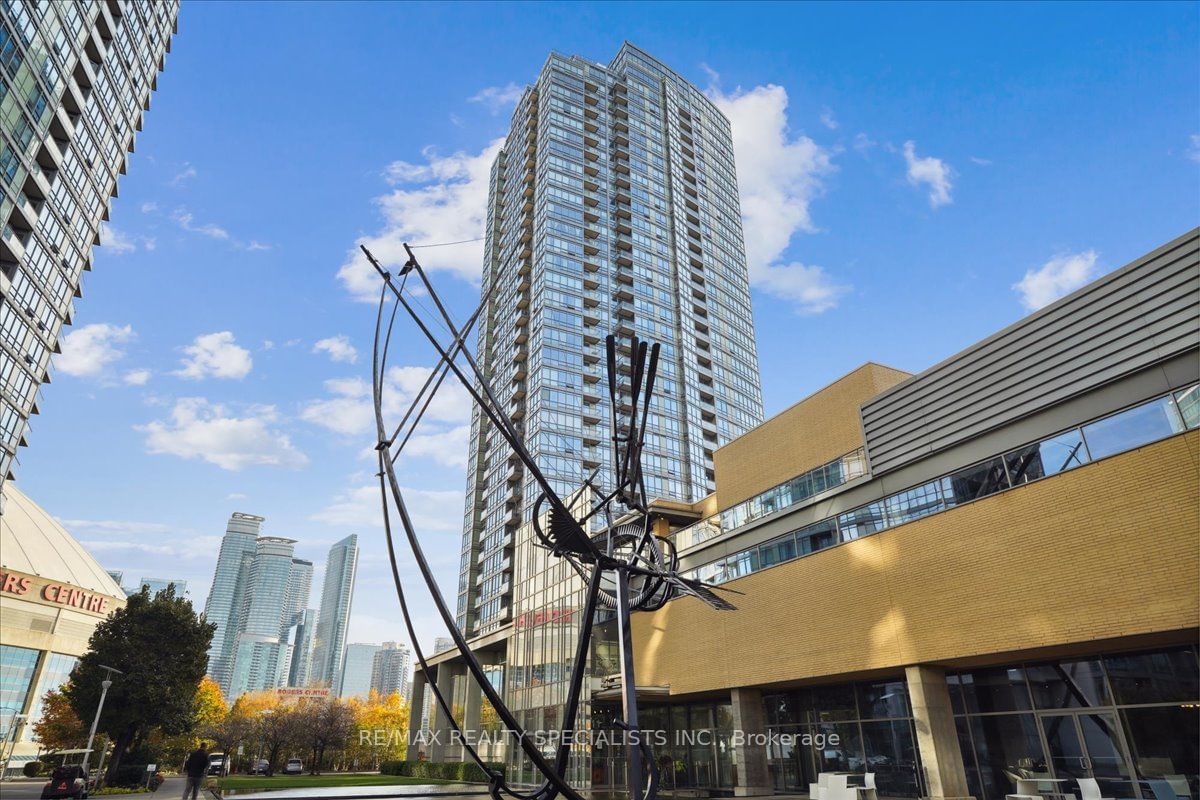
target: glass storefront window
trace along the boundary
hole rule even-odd
[[[1029,710],[1031,706],[1023,668],[1019,667],[982,669],[954,676],[951,682],[952,696],[956,685],[961,697],[960,705],[968,713],[985,713]]]
[[[859,715],[864,719],[880,719],[906,717],[911,715],[908,705],[907,685],[901,679],[892,681],[881,681],[858,684],[856,688],[858,699]]]
[[[1183,422],[1177,414],[1172,397],[1163,397],[1084,426],[1083,431],[1092,458],[1097,459],[1116,454],[1166,437],[1184,430]]]
[[[78,661],[78,657],[57,653],[47,653],[46,661],[29,714],[29,724],[24,727],[23,739],[30,740],[33,735],[33,723],[41,719],[45,695],[50,691],[59,689],[68,679],[72,670]]]
[[[918,763],[911,722],[903,721],[862,722],[862,735],[865,760],[865,771],[874,773],[878,792],[881,796],[916,797],[920,795],[917,777]]]
[[[7,737],[15,714],[22,713],[27,699],[37,665],[39,654],[38,650],[7,645],[0,645],[0,737]]]
[[[1120,712],[1135,769],[1139,778],[1148,782],[1154,798],[1169,797],[1163,790],[1168,787],[1178,798],[1197,797],[1197,774],[1200,770],[1200,738],[1197,733],[1200,728],[1200,710],[1194,702],[1177,706],[1126,708]]]
[[[1193,700],[1200,697],[1200,673],[1195,648],[1189,647],[1150,653],[1120,654],[1104,657],[1104,664],[1118,704],[1144,704]]]
[[[1034,715],[1029,713],[973,716],[969,717],[983,798],[1001,798],[1013,791],[1016,779],[1049,775]]]
[[[1106,682],[1098,660],[1070,661],[1032,665],[1026,668],[1035,707],[1041,709],[1056,709],[1104,706],[1111,704]]]

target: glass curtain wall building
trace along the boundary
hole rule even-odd
[[[411,665],[411,653],[405,645],[394,642],[384,642],[383,646],[374,656],[371,679],[371,687],[384,697],[397,692],[403,697],[407,697],[409,688],[409,672]]]
[[[285,636],[293,615],[288,611],[292,596],[298,592],[293,585],[293,555],[295,540],[278,537],[259,537],[256,543],[256,551],[250,568],[241,615],[228,697],[235,698],[244,693],[281,685],[286,677],[290,661]],[[307,586],[301,590],[307,596]],[[307,576],[311,580],[311,566]]]
[[[235,652],[245,591],[260,532],[264,517],[236,512],[230,518],[219,552],[212,585],[206,600],[204,615],[207,621],[216,625],[208,656],[208,673],[219,685],[228,698],[232,675],[233,657]]]
[[[507,140],[491,171],[482,290],[489,299],[478,333],[478,357],[512,419],[523,429],[531,453],[556,490],[566,497],[596,469],[601,486],[609,483],[610,410],[603,359],[604,336],[615,332],[627,344],[632,334],[663,344],[657,389],[650,411],[644,464],[648,495],[686,502],[698,501],[713,489],[712,451],[762,420],[762,405],[729,121],[700,91],[648,54],[626,42],[608,66],[553,53],[516,107]],[[492,632],[513,619],[513,559],[518,527],[528,522],[538,490],[492,425],[476,411],[473,419],[457,612],[458,626],[469,636]],[[621,383],[620,411],[628,405],[629,380]]]
[[[330,687],[336,691],[340,686],[349,618],[351,609],[358,557],[357,535],[351,535],[331,546],[327,559],[320,608],[316,626],[310,678],[313,683]]]
[[[37,395],[41,384],[49,381],[50,354],[58,352],[61,327],[71,322],[83,272],[91,269],[91,247],[100,242],[100,225],[108,216],[109,198],[116,194],[118,176],[126,171],[127,154],[131,152],[177,24],[178,0],[122,2],[115,0],[32,3],[28,0],[1,0],[0,5],[0,319],[0,485],[11,476],[17,447],[24,444],[30,416],[37,413]]]

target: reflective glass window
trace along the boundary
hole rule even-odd
[[[859,508],[838,517],[838,526],[840,530],[842,541],[848,541],[875,533],[887,527],[884,503],[880,501]]]
[[[1187,389],[1176,392],[1174,396],[1177,407],[1186,427],[1192,429],[1200,426],[1200,384]]]
[[[1017,667],[980,669],[965,673],[960,673],[957,677],[964,710],[969,713],[982,713],[1029,710],[1031,706],[1023,668]]]
[[[862,722],[862,739],[866,770],[874,773],[879,796],[900,797],[921,797],[918,773],[919,766],[911,721]]]
[[[38,650],[7,645],[0,645],[0,731],[0,735],[7,735],[14,715],[23,712],[37,665],[39,654]]]
[[[1026,671],[1035,707],[1045,709],[1092,707],[1112,704],[1099,660],[1081,660],[1054,662],[1027,666]]]
[[[996,798],[1015,791],[1015,777],[1048,772],[1034,714],[1001,714],[969,717],[983,798]]]
[[[783,537],[773,540],[760,546],[760,561],[763,568],[769,567],[796,558],[796,542],[793,534],[789,534]]]
[[[1096,459],[1123,452],[1166,437],[1184,430],[1182,420],[1176,411],[1172,397],[1164,397],[1084,426],[1083,431],[1092,458]]]
[[[1005,456],[1008,471],[1014,485],[1018,485],[1074,468],[1087,462],[1088,456],[1080,431],[1073,429],[1040,442],[1026,446],[1010,453]]]
[[[888,526],[901,524],[944,509],[938,482],[932,482],[891,496],[885,500]]]
[[[1188,647],[1157,652],[1111,655],[1104,658],[1105,667],[1117,704],[1143,704],[1165,702],[1197,701],[1200,697],[1200,676],[1195,648]]]
[[[909,716],[907,687],[904,680],[885,680],[858,684],[856,687],[860,717],[864,719],[877,719],[903,717]]]
[[[1009,484],[1002,457],[997,457],[967,468],[941,479],[944,500],[947,506],[951,506],[984,497],[1007,488]]]
[[[805,555],[833,546],[837,541],[838,530],[835,520],[831,518],[806,527],[796,533],[797,546],[800,554]]]
[[[1135,708],[1126,708],[1119,711],[1138,777],[1149,782],[1148,787],[1155,800],[1162,798],[1193,798],[1197,796],[1197,775],[1200,770],[1200,738],[1197,733],[1200,728],[1200,709],[1194,703],[1185,705]]]

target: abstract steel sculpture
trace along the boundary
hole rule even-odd
[[[489,776],[489,793],[497,800],[553,800],[560,794],[569,800],[585,800],[564,778],[576,721],[595,613],[601,607],[616,611],[622,683],[623,721],[617,724],[629,734],[628,787],[631,800],[655,800],[658,786],[657,764],[639,731],[630,617],[632,611],[657,609],[676,596],[691,595],[722,611],[735,608],[702,582],[679,575],[677,556],[669,540],[655,535],[640,461],[661,347],[633,338],[629,345],[629,395],[619,391],[618,342],[612,334],[606,339],[614,488],[606,491],[596,484],[598,469],[579,488],[589,490],[590,510],[573,512],[549,484],[465,342],[497,284],[495,280],[463,327],[458,329],[410,247],[404,244],[408,258],[396,278],[363,246],[363,253],[382,278],[372,364],[380,492],[388,552],[402,614],[420,666],[428,673],[428,665],[414,631],[396,560],[391,521],[393,507],[429,593],[459,653],[506,728],[544,781],[532,791],[520,791],[506,784],[503,774],[489,768],[453,718],[448,699],[432,681],[428,686],[467,753]],[[549,760],[503,701],[457,627],[425,558],[396,476],[395,464],[438,390],[449,373],[456,377],[542,490],[533,508],[532,527],[538,544],[565,561],[586,583],[586,597],[555,757]],[[437,352],[440,359],[398,424],[389,428],[384,419],[384,377],[397,314],[401,307]],[[405,285],[413,274],[421,281],[419,291],[434,301],[438,319],[430,324],[413,306],[425,307]],[[452,341],[445,345],[430,331],[432,323],[448,329]],[[623,417],[617,414],[621,404],[629,409]]]

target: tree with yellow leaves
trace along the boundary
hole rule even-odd
[[[407,702],[396,692],[382,697],[374,688],[366,699],[353,699],[350,704],[354,714],[354,730],[347,748],[347,762],[361,769],[377,769],[382,761],[404,759],[406,751],[409,710]]]

